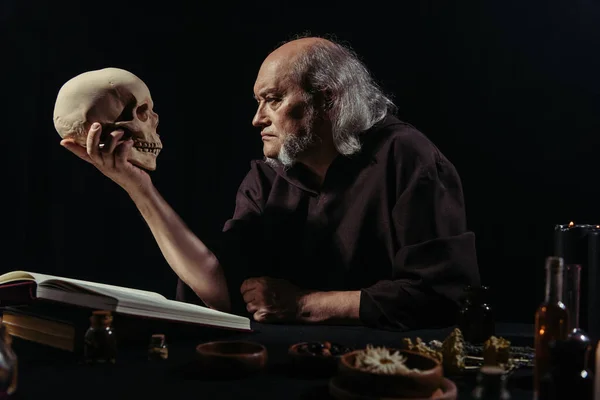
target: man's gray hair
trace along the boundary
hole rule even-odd
[[[361,148],[359,133],[365,131],[384,118],[388,112],[396,112],[396,107],[391,99],[385,95],[375,81],[367,68],[350,47],[329,40],[321,41],[310,46],[300,54],[293,64],[291,78],[301,85],[312,104],[325,110],[331,121],[334,144],[339,154],[350,155],[360,152]]]

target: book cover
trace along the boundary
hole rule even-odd
[[[85,333],[90,326],[91,309],[42,300],[38,300],[27,305],[1,307],[2,321],[7,327],[11,336],[74,353],[82,353]],[[237,331],[217,327],[177,322],[112,313],[113,317],[112,327],[116,334],[119,345],[147,346],[153,334],[164,334],[170,340],[192,340],[202,341],[225,337]]]

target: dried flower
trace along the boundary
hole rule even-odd
[[[458,374],[465,368],[465,343],[463,335],[460,329],[455,328],[451,333],[444,341],[442,346],[443,362],[444,371],[451,374]]]
[[[430,347],[418,336],[414,344],[410,338],[402,338],[402,349],[413,351],[430,357],[442,362],[443,356],[441,350],[442,343],[439,342],[440,351],[434,349]]]
[[[406,358],[397,351],[393,352],[384,347],[374,347],[371,345],[367,345],[365,350],[358,352],[355,359],[355,367],[371,372],[375,373],[391,375],[413,371],[419,371],[416,369],[411,369],[406,366]]]

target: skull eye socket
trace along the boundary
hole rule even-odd
[[[149,104],[145,103],[136,108],[137,103],[135,99],[131,100],[125,107],[120,115],[115,122],[133,121],[134,117],[134,111],[136,114],[137,118],[143,122],[148,121],[148,116]]]
[[[136,100],[132,99],[124,108],[122,112],[119,116],[115,122],[133,121],[133,112],[135,108],[136,104]]]
[[[136,109],[137,118],[144,122],[147,120],[148,120],[148,113],[149,107],[147,103],[143,104]]]

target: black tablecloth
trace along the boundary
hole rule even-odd
[[[441,341],[451,332],[451,328],[436,330],[419,330],[408,332],[396,332],[376,330],[355,326],[321,326],[271,325],[254,323],[252,333],[223,332],[222,339],[249,340],[264,344],[268,351],[268,365],[265,371],[251,376],[236,379],[216,380],[190,373],[189,365],[193,362],[196,345],[209,338],[169,341],[169,358],[165,361],[147,361],[146,346],[120,346],[116,365],[87,365],[61,351],[15,339],[14,348],[19,358],[19,382],[15,399],[63,398],[68,399],[164,399],[329,399],[327,378],[299,377],[289,368],[290,362],[287,350],[290,345],[304,341],[330,341],[360,348],[368,344],[398,347],[402,338],[407,337],[414,339],[419,336],[425,341],[436,339]],[[524,324],[497,324],[496,334],[513,341],[514,345],[533,345],[533,326]],[[509,384],[512,400],[532,399],[531,370],[519,370],[510,377]],[[475,383],[474,376],[453,379],[459,390],[459,399],[468,399]]]

